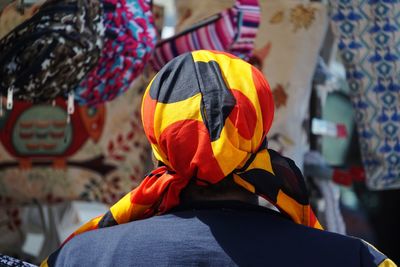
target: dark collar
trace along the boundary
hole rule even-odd
[[[178,206],[169,211],[171,213],[192,210],[209,210],[213,209],[228,210],[239,210],[246,211],[261,212],[270,214],[274,216],[278,216],[282,218],[289,219],[288,217],[283,214],[268,208],[261,206],[240,201],[234,200],[224,200],[222,201],[199,201],[187,203],[182,203]]]

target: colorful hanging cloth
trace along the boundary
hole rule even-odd
[[[268,84],[260,71],[251,65],[233,55],[216,51],[199,50],[181,55],[168,63],[155,77],[146,89],[142,104],[142,120],[146,135],[151,144],[155,158],[165,165],[157,168],[144,178],[141,184],[110,208],[107,213],[88,222],[72,234],[66,242],[78,234],[95,229],[126,223],[165,213],[179,204],[180,193],[188,184],[191,179],[195,179],[200,187],[217,183],[223,179],[233,179],[236,183],[249,191],[266,199],[296,223],[317,228],[321,227],[310,207],[304,179],[301,173],[292,160],[282,157],[276,152],[267,149],[266,135],[272,123],[274,111],[273,97]],[[52,266],[58,257],[55,251],[41,266]]]
[[[128,90],[132,82],[142,71],[154,48],[156,41],[156,33],[150,0],[104,0],[104,21],[106,29],[105,44],[98,63],[76,89],[75,99],[79,104],[93,106],[113,99]]]
[[[168,61],[181,54],[200,49],[209,49],[229,52],[246,60],[252,55],[255,40],[260,20],[260,8],[258,4],[258,0],[237,0],[234,6],[204,20],[170,38],[161,41],[157,45],[151,62],[156,71],[160,70]]]
[[[339,38],[338,46],[340,54],[346,69],[346,77],[349,85],[351,99],[354,107],[363,163],[366,172],[367,184],[370,189],[380,190],[400,188],[400,130],[399,126],[400,118],[400,52],[399,48],[400,40],[400,1],[356,1],[332,0],[330,13],[332,26],[335,34]]]
[[[98,0],[47,0],[32,17],[20,24],[0,40],[0,95],[7,95],[7,108],[11,110],[13,96],[19,99],[44,102],[55,99],[56,96],[69,94],[97,62],[103,45],[102,41],[104,33],[102,16],[103,10]]]

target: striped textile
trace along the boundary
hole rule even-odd
[[[98,63],[79,84],[75,90],[75,101],[81,105],[97,106],[97,105],[107,101],[111,101],[128,90],[133,80],[141,74],[145,65],[150,57],[156,42],[156,33],[150,0],[103,0],[102,2],[105,7],[104,18],[104,24],[106,29],[105,42],[104,47],[101,53]]]
[[[241,58],[246,60],[251,56],[260,20],[260,8],[257,0],[237,0],[234,6],[204,20],[170,38],[163,40],[157,44],[151,63],[158,72],[168,61],[181,54],[200,49],[206,49],[224,51],[229,52]]]

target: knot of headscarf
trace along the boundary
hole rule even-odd
[[[142,119],[145,133],[150,142],[154,155],[164,166],[157,168],[144,178],[140,185],[112,206],[107,213],[88,222],[71,235],[67,240],[80,233],[99,228],[111,226],[145,218],[167,212],[179,204],[180,194],[192,178],[196,178],[200,186],[215,184],[231,174],[236,183],[251,192],[265,198],[296,223],[317,228],[321,228],[310,207],[304,178],[294,162],[267,148],[266,135],[272,123],[274,110],[273,99],[269,86],[261,72],[243,60],[222,52],[199,50],[176,57],[161,69],[148,86],[144,94],[142,105]]]

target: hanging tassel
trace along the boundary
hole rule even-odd
[[[71,91],[68,93],[67,108],[67,124],[65,128],[65,132],[66,130],[71,121],[71,116],[74,112],[74,93],[75,92]],[[66,133],[64,133],[64,140],[65,144],[67,142],[67,138]]]
[[[68,94],[68,99],[67,108],[68,114],[72,115],[74,112],[74,92],[72,91],[71,90]]]
[[[7,104],[6,106],[7,110],[11,110],[13,106],[13,95],[14,87],[12,86],[8,89],[7,98]]]

